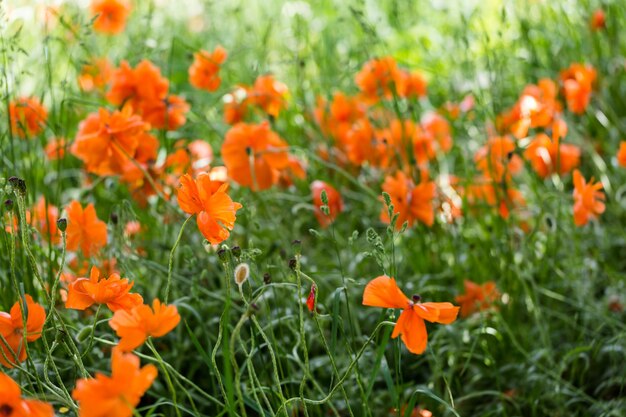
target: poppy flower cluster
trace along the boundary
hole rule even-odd
[[[224,118],[225,122],[232,125],[244,121],[249,116],[251,107],[260,110],[264,116],[278,117],[280,113],[287,105],[288,88],[285,84],[277,80],[270,74],[258,76],[252,86],[248,86],[243,84],[238,85],[232,92],[224,96]]]

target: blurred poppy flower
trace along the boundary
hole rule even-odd
[[[573,174],[574,189],[573,193],[574,201],[574,221],[577,226],[583,226],[591,219],[595,219],[606,210],[604,202],[605,196],[602,191],[603,187],[602,183],[595,183],[593,178],[587,183],[579,170],[575,170]]]
[[[316,179],[311,185],[312,198],[315,209],[314,213],[317,220],[322,227],[328,227],[343,210],[343,201],[338,191],[328,183]],[[323,214],[321,207],[325,205],[322,199],[322,191],[326,192],[328,212]]]
[[[560,77],[563,84],[563,90],[566,100],[568,109],[572,112],[579,115],[584,113],[590,101],[593,85],[596,79],[596,70],[590,65],[586,65],[579,63],[573,63],[565,70],[561,71]]]
[[[461,317],[466,317],[479,310],[485,310],[490,308],[493,303],[501,296],[497,289],[495,282],[489,281],[481,285],[478,284],[469,280],[464,280],[464,285],[465,293],[456,297],[455,301],[460,304]]]
[[[420,296],[414,295],[411,300],[399,289],[394,278],[386,276],[379,276],[368,283],[365,288],[363,296],[363,305],[377,307],[399,309],[403,310],[398,319],[391,337],[395,338],[401,336],[402,340],[409,351],[415,354],[420,354],[425,351],[428,337],[424,320],[444,324],[449,324],[456,320],[459,308],[448,302],[430,302],[422,303]]]
[[[54,417],[54,412],[53,407],[49,404],[41,401],[29,399],[23,399],[21,396],[21,390],[18,384],[5,374],[0,371],[0,415],[4,417]]]
[[[126,106],[120,111],[111,112],[101,107],[97,113],[92,113],[80,123],[76,138],[71,148],[72,154],[82,160],[88,172],[100,175],[111,175],[123,173],[125,166],[130,162],[130,158],[134,158],[141,142],[142,135],[146,133],[149,127],[139,116],[133,115],[131,106]]]
[[[490,178],[497,182],[501,182],[505,180],[509,180],[511,176],[519,173],[523,167],[522,159],[515,153],[516,147],[515,142],[507,136],[502,137],[493,137],[488,139],[487,144],[479,149],[475,154],[474,159],[478,168],[486,178]]]
[[[48,160],[52,161],[64,158],[65,156],[66,148],[68,145],[63,137],[58,139],[53,139],[49,140],[45,147],[44,151],[46,156]]]
[[[106,223],[98,219],[93,203],[88,204],[84,209],[78,201],[73,200],[67,208],[67,218],[68,222],[67,229],[67,251],[74,251],[80,248],[85,257],[89,257],[97,253],[100,249],[106,245],[108,237]]]
[[[257,78],[248,96],[248,101],[252,104],[256,105],[264,111],[270,116],[277,117],[281,111],[286,107],[286,97],[288,93],[288,89],[285,84],[274,79],[273,75],[270,74],[266,75],[262,75]]]
[[[396,62],[392,57],[375,58],[365,63],[360,72],[356,74],[355,81],[362,94],[363,100],[371,104],[378,102],[381,98],[388,99],[392,97],[392,92],[396,87],[395,83],[401,75]]]
[[[212,244],[220,243],[228,238],[236,220],[236,213],[243,205],[233,201],[227,193],[228,185],[216,181],[212,181],[209,174],[201,173],[195,180],[187,173],[180,178],[180,185],[178,189],[178,203],[183,211],[192,215],[197,215],[196,219],[199,229],[205,238]]]
[[[95,90],[104,90],[110,80],[113,73],[113,66],[107,58],[99,58],[94,60],[91,63],[84,65],[78,78],[79,85],[82,90],[88,92]]]
[[[189,79],[191,86],[211,92],[217,90],[221,83],[221,79],[219,75],[220,66],[224,63],[227,57],[227,52],[223,47],[218,45],[211,53],[207,51],[202,50],[194,54],[194,61],[189,69]]]
[[[185,124],[186,120],[186,113],[188,113],[191,107],[182,97],[175,95],[170,95],[161,100],[144,101],[140,109],[142,117],[146,122],[150,123],[151,127],[158,129],[175,130]]]
[[[531,162],[533,168],[541,178],[545,178],[553,173],[557,173],[560,175],[570,172],[579,165],[581,152],[579,147],[572,144],[566,144],[560,143],[560,139],[566,135],[567,130],[567,126],[564,121],[558,119],[553,123],[552,134],[552,139],[544,133],[537,134],[532,140],[524,152],[524,157]]]
[[[37,98],[33,97],[21,97],[9,103],[9,113],[11,128],[12,132],[22,138],[28,137],[36,135],[42,131],[47,120],[48,114],[47,110]]]
[[[154,365],[149,364],[141,368],[139,358],[131,353],[124,353],[115,347],[112,352],[111,366],[112,370],[111,377],[97,372],[95,378],[79,379],[71,395],[79,404],[79,417],[100,417],[104,416],[131,417],[141,398],[157,377],[158,372]]]
[[[593,31],[599,31],[605,29],[606,25],[606,20],[605,13],[602,9],[598,9],[593,12],[593,13],[590,20],[590,26]]]
[[[434,222],[434,209],[433,200],[435,196],[436,187],[433,181],[425,181],[415,185],[412,179],[407,176],[404,172],[399,171],[393,176],[387,176],[383,184],[382,189],[391,197],[391,203],[394,207],[394,214],[398,212],[398,217],[396,225],[396,229],[400,229],[405,221],[410,228],[416,220],[430,227]],[[380,216],[381,220],[386,223],[390,222],[387,207],[383,207]]]
[[[110,35],[118,34],[124,31],[128,17],[131,11],[130,3],[126,0],[93,0],[91,4],[91,9],[92,15],[96,17],[94,24],[94,30],[98,32]]]
[[[59,243],[61,238],[57,225],[57,221],[59,218],[59,211],[57,207],[47,203],[44,197],[42,195],[37,202],[33,210],[32,215],[33,221],[35,226],[45,240],[50,241],[55,244]]]
[[[622,167],[626,167],[626,141],[622,141],[621,140],[619,149],[617,155],[617,160],[620,166]]]
[[[247,87],[240,85],[235,88],[231,93],[224,95],[223,99],[224,105],[224,121],[228,124],[233,125],[237,123],[242,122],[247,114],[249,103],[248,99],[249,91]]]
[[[165,335],[175,328],[180,321],[180,316],[175,305],[164,305],[156,298],[151,306],[142,304],[136,306],[129,310],[120,310],[116,311],[109,324],[116,332],[120,339],[118,346],[122,351],[130,351],[140,346],[146,341],[148,337],[161,337]]]
[[[108,278],[100,277],[100,271],[96,266],[92,266],[89,278],[79,278],[70,284],[68,290],[68,295],[65,307],[71,309],[84,310],[90,307],[94,304],[106,304],[112,311],[123,310],[129,310],[136,306],[141,304],[143,300],[140,294],[130,293],[134,283],[125,278],[121,278],[118,273],[113,273]]]
[[[279,171],[287,167],[289,163],[287,143],[271,130],[268,121],[260,124],[250,124],[240,123],[232,127],[227,133],[221,149],[222,158],[231,178],[239,184],[257,190],[263,190],[272,186],[278,178]]]
[[[0,312],[0,348],[0,364],[8,368],[12,368],[21,362],[25,361],[27,357],[27,353],[25,345],[28,342],[33,342],[40,338],[46,315],[44,308],[39,304],[34,301],[30,295],[26,294],[24,300],[17,301],[11,308],[9,313],[4,312]],[[24,327],[23,313],[26,312],[26,326]],[[0,403],[2,402],[0,394]]]

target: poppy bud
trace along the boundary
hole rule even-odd
[[[292,242],[292,245],[297,255],[301,253],[301,241],[297,239]]]
[[[67,219],[65,218],[59,218],[57,221],[57,225],[58,229],[62,232],[65,232],[67,228]]]
[[[249,265],[246,263],[239,263],[241,264],[237,265],[234,271],[234,279],[236,284],[241,288],[242,286],[247,280],[249,276],[250,270]]]
[[[26,195],[26,182],[22,179],[15,176],[13,176],[8,179],[10,185],[18,192],[22,195]]]
[[[13,200],[9,199],[7,199],[4,203],[6,210],[10,212],[11,211],[12,211],[14,204]]]
[[[297,265],[297,260],[295,258],[291,258],[288,264],[290,269],[295,270]]]
[[[88,339],[88,338],[92,331],[92,327],[90,326],[84,326],[77,335],[76,337],[77,341],[82,343],[83,342]]]
[[[310,312],[315,312],[315,302],[317,287],[315,284],[312,284],[310,292],[306,302],[307,306]]]
[[[110,218],[112,224],[117,225],[118,223],[119,218],[117,214],[115,213],[111,213]]]
[[[271,283],[271,275],[269,273],[265,273],[263,276],[263,280],[266,285]]]
[[[227,247],[221,247],[217,252],[218,256],[221,261],[226,262],[228,259],[228,252]]]
[[[231,253],[232,253],[234,257],[239,258],[241,255],[241,248],[239,246],[235,246],[231,249]]]
[[[207,240],[205,239],[203,242],[203,246],[206,252],[209,253],[211,252],[212,248],[212,247],[211,243]]]

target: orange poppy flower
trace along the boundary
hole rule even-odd
[[[51,405],[42,401],[26,399],[21,399],[21,390],[18,384],[5,374],[0,371],[0,416],[7,417],[54,417],[54,411]]]
[[[222,158],[231,178],[241,185],[249,187],[255,190],[263,190],[272,186],[277,179],[279,170],[286,168],[289,163],[287,150],[288,145],[279,135],[272,131],[268,122],[264,122],[260,124],[250,124],[240,123],[232,127],[227,133],[221,149]]]
[[[144,122],[139,116],[133,115],[131,106],[126,106],[120,111],[111,112],[101,107],[97,113],[92,113],[80,123],[76,138],[71,148],[72,154],[83,161],[88,172],[100,175],[112,175],[122,173],[125,165],[130,162],[128,158],[134,158],[140,143],[140,137],[149,129],[149,125]]]
[[[558,120],[553,125],[552,139],[544,133],[539,133],[530,143],[524,153],[524,157],[531,162],[531,165],[541,178],[545,178],[555,172],[562,175],[571,171],[579,165],[581,152],[579,147],[571,144],[566,144],[560,143],[560,138],[565,136],[567,129],[565,122]]]
[[[445,154],[451,150],[453,143],[450,125],[448,121],[440,115],[434,112],[428,112],[421,118],[421,125],[423,130],[438,147],[437,149]]]
[[[37,229],[45,239],[50,241],[55,244],[59,243],[61,237],[57,225],[57,221],[59,217],[59,212],[58,208],[50,204],[46,204],[46,201],[44,197],[40,197],[34,208],[32,216],[33,218],[34,224]]]
[[[52,161],[64,158],[66,150],[67,144],[65,140],[61,138],[59,139],[51,139],[47,144],[44,150],[46,156],[48,160]]]
[[[201,173],[195,180],[187,173],[180,178],[180,185],[178,189],[178,203],[183,211],[192,215],[197,214],[196,220],[200,231],[211,244],[219,244],[228,238],[236,220],[236,213],[243,205],[233,201],[227,193],[228,185],[216,181],[212,181],[209,174]]]
[[[395,338],[400,335],[407,349],[414,354],[420,354],[425,351],[428,337],[424,320],[448,325],[456,320],[459,308],[448,302],[432,302],[422,303],[419,295],[414,295],[411,300],[399,289],[394,278],[386,276],[379,276],[368,283],[365,288],[363,296],[363,305],[377,307],[399,309],[403,310],[398,319],[391,337]]]
[[[593,31],[598,31],[606,28],[606,19],[604,11],[602,9],[598,9],[596,10],[595,10],[591,17],[590,22],[590,26]]]
[[[617,155],[617,160],[620,166],[622,167],[626,167],[626,141],[622,141],[621,140],[619,149]]]
[[[513,185],[507,182],[499,183],[494,183],[491,179],[482,177],[475,180],[467,189],[467,200],[470,206],[475,206],[481,203],[491,207],[497,208],[500,216],[504,219],[508,219],[510,215],[511,210],[525,205],[525,200],[522,193],[513,187]]]
[[[38,99],[34,97],[21,97],[14,101],[11,101],[9,105],[9,112],[11,128],[12,132],[22,138],[36,135],[42,131],[45,125],[48,116],[48,112]]]
[[[190,106],[182,97],[175,95],[170,95],[162,100],[157,100],[143,101],[140,109],[143,119],[150,124],[152,128],[160,129],[175,130],[185,124],[186,120],[186,113],[190,110]]]
[[[180,321],[180,316],[175,305],[164,305],[157,299],[153,300],[152,308],[148,305],[142,304],[136,306],[130,310],[120,310],[116,311],[109,324],[116,332],[120,339],[118,346],[122,351],[130,351],[140,346],[146,341],[148,337],[161,337],[165,335],[175,328]]]
[[[365,116],[365,107],[361,101],[356,98],[347,96],[341,92],[336,92],[333,96],[332,100],[329,104],[322,97],[318,98],[318,102],[314,114],[316,121],[321,128],[322,132],[333,137],[341,148],[345,147],[348,133],[351,129],[353,124]]]
[[[248,98],[249,92],[247,86],[237,86],[231,93],[224,95],[223,99],[224,103],[224,121],[228,124],[233,125],[242,121],[243,121],[247,113],[249,103]]]
[[[78,201],[74,200],[69,204],[67,211],[67,217],[68,223],[66,232],[67,236],[67,250],[74,251],[80,248],[85,257],[89,257],[96,254],[100,249],[106,245],[108,237],[106,223],[98,219],[95,209],[92,203],[88,204],[84,209]]]
[[[416,220],[430,227],[434,222],[434,206],[433,201],[435,196],[436,188],[435,183],[431,181],[425,181],[415,185],[413,181],[403,171],[399,171],[393,176],[387,176],[383,184],[382,189],[390,196],[392,205],[394,206],[394,213],[398,213],[398,219],[396,225],[397,230],[401,228],[405,220],[410,228]],[[389,223],[390,219],[388,213],[388,209],[385,205],[381,211],[380,217],[382,222]]]
[[[152,363],[140,368],[140,361],[138,357],[130,353],[124,353],[115,347],[112,352],[111,366],[112,370],[111,377],[99,373],[92,379],[79,379],[71,395],[79,404],[79,417],[100,417],[104,416],[131,417],[135,408],[139,403],[143,395],[150,387],[158,375],[157,369]]]
[[[490,178],[497,182],[501,182],[510,179],[512,175],[519,173],[523,167],[523,163],[519,155],[515,154],[516,146],[514,141],[507,136],[502,137],[493,137],[488,139],[487,144],[479,149],[475,154],[474,159],[478,168],[486,178]]]
[[[12,368],[18,363],[25,361],[27,357],[27,352],[25,346],[26,342],[33,342],[40,338],[46,315],[44,308],[39,304],[34,301],[30,295],[25,295],[25,302],[22,300],[16,302],[11,308],[9,313],[4,312],[0,312],[0,334],[3,339],[0,339],[0,364],[8,368]],[[27,315],[26,320],[26,327],[24,330],[23,313],[24,309]]]
[[[593,177],[588,184],[578,169],[573,172],[574,192],[573,190],[574,204],[574,219],[576,226],[583,226],[591,219],[595,219],[606,210],[604,202],[605,196],[602,191],[603,187],[602,183],[594,183]]]
[[[596,78],[596,70],[590,65],[585,65],[578,63],[573,63],[565,70],[561,71],[560,77],[563,84],[563,90],[566,100],[568,109],[575,114],[583,114],[589,104],[593,86]]]
[[[131,9],[130,3],[126,0],[93,0],[91,4],[91,11],[93,16],[97,16],[94,22],[94,30],[102,33],[111,35],[118,34],[124,31],[128,17],[130,13]]]
[[[274,79],[273,75],[268,74],[257,77],[248,97],[249,102],[259,107],[269,115],[276,117],[279,115],[280,111],[286,107],[286,97],[288,93],[288,89],[286,85]]]
[[[372,125],[368,119],[364,117],[352,124],[351,129],[347,132],[345,148],[349,161],[356,166],[361,166],[366,162],[372,160],[373,162],[378,154],[376,147],[375,131]]]
[[[112,104],[118,106],[124,103],[129,102],[134,110],[141,113],[143,106],[147,103],[164,100],[167,96],[169,85],[169,81],[161,75],[160,69],[150,61],[144,59],[133,69],[126,61],[122,61],[119,68],[115,70],[113,74],[110,88],[106,96],[107,100]]]
[[[88,92],[95,90],[103,90],[109,82],[113,73],[113,66],[107,58],[94,59],[93,62],[83,66],[81,73],[78,78],[79,85],[82,90]]]
[[[313,200],[313,204],[315,208],[314,214],[320,225],[324,228],[328,227],[343,210],[343,201],[338,191],[333,187],[327,183],[316,179],[311,185],[311,189]],[[324,214],[321,209],[324,204],[321,197],[322,191],[326,192],[328,204],[328,214]]]
[[[189,80],[191,85],[199,89],[203,89],[210,92],[217,90],[221,83],[221,79],[219,75],[220,66],[224,63],[227,57],[227,52],[222,46],[218,45],[212,53],[202,50],[194,54],[194,61],[189,69]]]
[[[80,310],[84,310],[90,307],[94,304],[106,304],[112,311],[125,310],[129,310],[143,302],[143,299],[140,294],[130,293],[134,283],[125,278],[121,278],[118,273],[113,273],[107,278],[100,278],[100,271],[97,267],[92,266],[89,278],[79,278],[69,285],[67,300],[65,304],[65,308]]]
[[[498,300],[500,294],[497,289],[495,282],[489,281],[481,285],[480,285],[469,280],[464,280],[465,293],[456,297],[455,301],[460,304],[461,317],[466,317],[479,310],[485,310],[491,307],[494,302]]]
[[[361,91],[364,101],[372,104],[377,102],[382,98],[389,99],[392,95],[392,88],[395,88],[396,81],[400,75],[396,62],[392,57],[387,56],[381,58],[373,59],[364,64],[360,72],[355,75],[355,82]]]
[[[409,98],[413,97],[418,98],[425,97],[427,94],[427,83],[422,73],[416,72],[411,72],[400,70],[396,78],[396,84],[397,92],[400,97]]]

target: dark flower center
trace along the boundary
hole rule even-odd
[[[9,417],[11,416],[13,412],[13,408],[7,404],[4,404],[0,405],[0,417]]]

